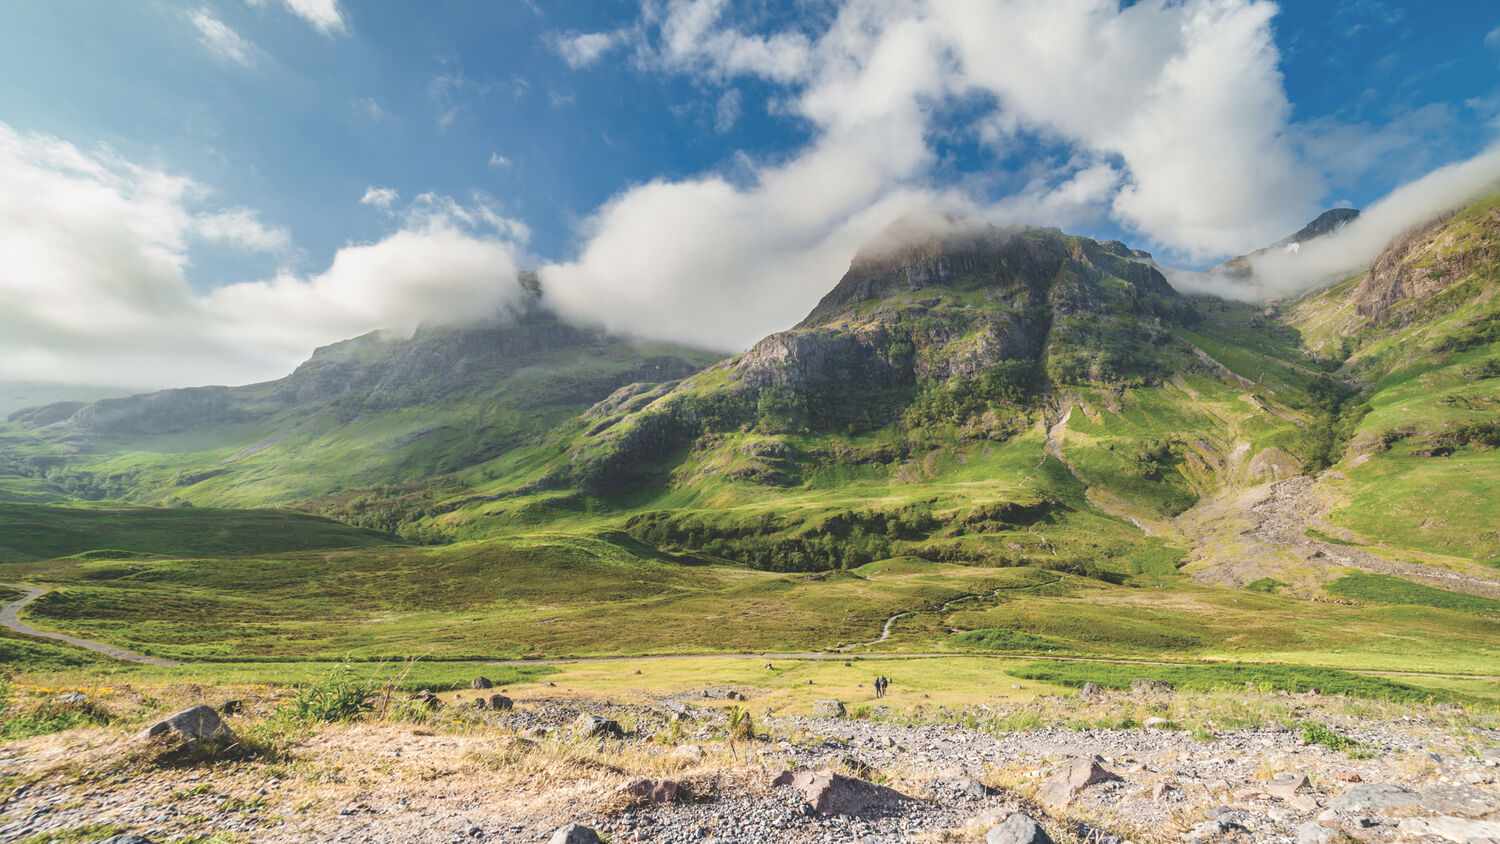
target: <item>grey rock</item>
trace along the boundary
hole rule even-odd
[[[139,742],[162,741],[177,741],[193,746],[209,739],[233,743],[238,740],[232,730],[224,724],[215,710],[206,705],[198,705],[170,716],[149,726],[134,738]]]
[[[476,690],[485,690],[493,688],[493,682],[489,679],[482,676],[477,676],[471,683],[471,689]]]
[[[1398,825],[1397,830],[1401,835],[1411,837],[1433,836],[1464,844],[1471,844],[1487,839],[1500,840],[1500,821],[1489,821],[1447,816],[1432,818],[1412,818],[1404,820]]]
[[[595,830],[576,823],[570,823],[556,830],[550,839],[548,844],[600,844],[600,839]]]
[[[1169,693],[1174,691],[1174,686],[1166,681],[1142,678],[1136,678],[1131,681],[1132,692],[1136,694],[1148,694]]]
[[[895,807],[912,799],[895,790],[859,779],[838,774],[828,769],[808,771],[785,771],[772,781],[775,786],[789,785],[802,792],[807,803],[816,814],[824,816],[839,815],[859,815],[870,811]]]
[[[123,834],[118,834],[105,839],[98,840],[93,844],[154,844],[151,840],[138,834],[128,833]]]
[[[1293,799],[1299,792],[1308,788],[1310,784],[1307,775],[1299,773],[1282,773],[1276,775],[1273,780],[1264,790],[1271,795],[1283,799]]]
[[[489,708],[493,710],[509,710],[513,708],[513,701],[508,697],[500,694],[496,694],[489,697]]]
[[[1309,821],[1297,827],[1297,844],[1339,844],[1350,840],[1345,834],[1339,831],[1325,827],[1315,821]]]
[[[78,692],[73,692],[60,695],[55,699],[60,703],[70,705],[81,705],[90,702],[90,697],[86,694]]]
[[[615,721],[592,714],[581,714],[571,725],[574,734],[580,737],[597,737],[602,736],[623,737],[624,732],[621,726]]]
[[[1091,698],[1102,694],[1102,688],[1091,682],[1085,682],[1077,695],[1081,698]]]
[[[1500,794],[1463,785],[1433,785],[1423,790],[1420,795],[1420,804],[1423,809],[1438,815],[1449,815],[1473,818],[1481,818],[1500,810]]]
[[[1119,776],[1103,768],[1092,758],[1080,757],[1072,760],[1062,769],[1045,781],[1038,795],[1043,801],[1058,807],[1065,806],[1087,787],[1105,782],[1121,780]]]
[[[1149,717],[1142,722],[1144,727],[1151,729],[1161,729],[1170,723],[1167,718],[1159,717]]]
[[[677,800],[680,789],[679,784],[672,780],[641,778],[637,778],[629,781],[618,789],[622,793],[631,795],[645,800],[650,803],[661,804],[671,803]]]
[[[1388,783],[1361,783],[1351,787],[1341,794],[1328,801],[1329,810],[1354,812],[1367,811],[1379,812],[1416,805],[1420,800],[1419,796],[1399,786]]]
[[[1003,822],[989,831],[985,838],[986,844],[1054,844],[1053,840],[1031,817],[1018,813],[1011,815]]]
[[[834,699],[818,699],[813,703],[813,717],[828,718],[843,717],[846,713],[845,708],[841,701]]]

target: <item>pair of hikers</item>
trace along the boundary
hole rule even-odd
[[[877,677],[874,683],[877,698],[884,697],[891,681],[882,675]]]

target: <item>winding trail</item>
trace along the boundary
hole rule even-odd
[[[19,621],[19,610],[46,594],[49,590],[21,584],[0,584],[0,587],[10,588],[24,593],[22,598],[0,607],[0,625],[22,635],[58,641],[106,655],[119,660],[158,666],[176,666],[182,663],[150,657],[102,643],[56,633],[39,630]]]
[[[865,642],[851,643],[832,649],[832,652],[842,653],[858,647],[872,646],[887,641],[891,636],[894,623],[901,618],[922,614],[939,614],[947,612],[952,605],[963,602],[988,597],[998,597],[1000,593],[1012,591],[1017,592],[1053,585],[1064,580],[1067,576],[1059,573],[1057,579],[1046,583],[1032,584],[1021,586],[1002,586],[988,593],[973,593],[957,596],[930,610],[915,610],[899,612],[888,617],[884,623],[881,634],[877,639]]]

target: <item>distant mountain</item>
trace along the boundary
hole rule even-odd
[[[691,374],[719,357],[714,353],[670,344],[642,342],[562,321],[542,304],[535,278],[527,276],[523,304],[482,324],[464,327],[422,327],[410,338],[389,338],[377,332],[319,349],[287,378],[250,386],[179,389],[85,403],[52,404],[11,414],[17,434],[0,441],[0,454],[38,474],[65,466],[79,477],[63,474],[58,482],[69,492],[149,503],[167,499],[233,506],[284,504],[375,486],[421,484],[497,456],[629,383],[670,381]]]
[[[1256,257],[1270,253],[1295,252],[1303,244],[1315,239],[1334,234],[1359,216],[1361,212],[1357,209],[1347,208],[1338,208],[1325,211],[1297,232],[1270,245],[1246,254],[1228,259],[1205,272],[1205,276],[1216,277],[1234,283],[1250,284],[1253,280],[1253,261]]]

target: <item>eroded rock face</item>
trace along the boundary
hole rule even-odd
[[[874,810],[889,808],[912,799],[890,788],[836,773],[829,769],[784,772],[772,781],[775,786],[790,786],[802,792],[807,803],[815,813],[823,816],[840,815],[857,815]]]
[[[177,742],[192,746],[208,741],[219,741],[227,744],[237,741],[235,734],[221,719],[214,709],[206,705],[198,705],[150,725],[134,738],[139,742]]]

